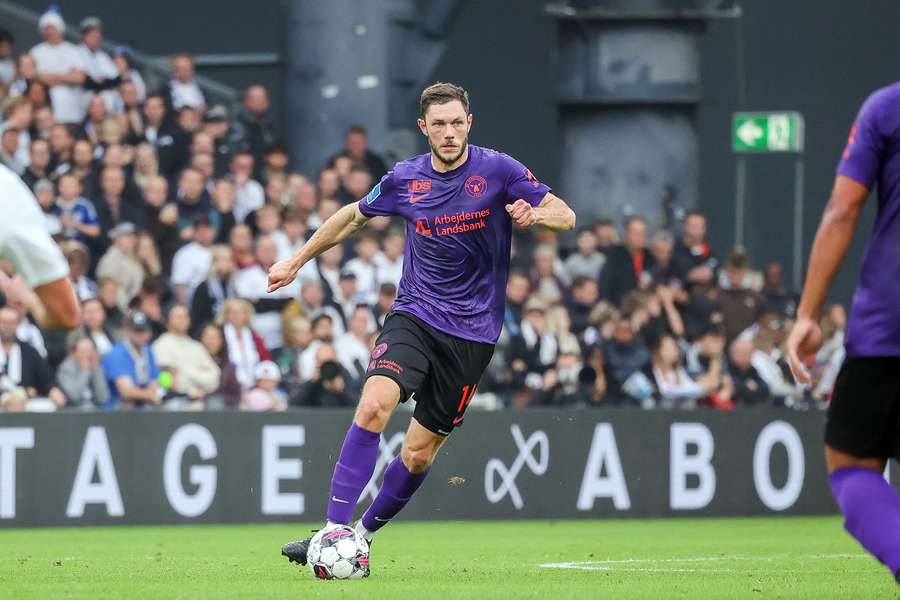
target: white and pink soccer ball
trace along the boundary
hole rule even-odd
[[[307,556],[307,563],[313,575],[318,578],[327,580],[338,579],[360,579],[369,576],[369,546],[365,538],[359,536],[353,528],[345,525],[338,525],[325,528],[317,532],[311,540]]]

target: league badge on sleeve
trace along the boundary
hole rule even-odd
[[[371,204],[379,197],[381,193],[380,182],[374,186],[374,187],[370,192],[365,198],[367,204]]]

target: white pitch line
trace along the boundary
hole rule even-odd
[[[540,568],[571,569],[591,571],[658,572],[693,572],[716,573],[734,573],[740,570],[735,568],[707,568],[639,567],[618,566],[637,564],[673,564],[716,562],[725,563],[733,561],[761,561],[770,562],[788,559],[793,560],[838,559],[854,559],[871,558],[865,554],[833,553],[795,556],[784,555],[780,556],[759,557],[738,555],[730,556],[700,556],[696,557],[643,559],[643,558],[579,561],[538,564]],[[750,569],[756,572],[780,572],[776,569]],[[794,571],[797,569],[784,569],[783,571]]]

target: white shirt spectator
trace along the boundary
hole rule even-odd
[[[257,181],[249,178],[242,186],[236,186],[236,198],[233,213],[238,223],[243,223],[247,216],[265,204],[265,194],[263,186]]]
[[[374,305],[377,300],[378,287],[377,269],[374,263],[370,264],[365,262],[359,258],[354,258],[346,263],[343,268],[353,273],[356,277],[356,298],[350,300],[354,302]]]
[[[88,71],[83,55],[77,46],[71,43],[64,41],[56,45],[51,45],[47,41],[37,45],[31,49],[30,53],[34,60],[39,73],[62,75],[69,73],[73,69]],[[61,84],[50,87],[50,97],[55,122],[70,124],[83,122],[86,113],[85,94],[83,87],[76,85]]]
[[[210,248],[193,241],[178,249],[173,258],[171,280],[173,285],[186,285],[188,292],[188,300],[190,300],[196,287],[206,280],[209,274],[212,262],[212,252]]]
[[[254,265],[241,269],[235,274],[234,283],[235,292],[238,297],[254,301],[262,297],[276,299],[292,298],[299,294],[300,282],[296,279],[290,284],[270,293],[265,293],[268,286],[268,274],[259,264]],[[254,317],[251,326],[263,340],[266,347],[270,349],[275,349],[283,347],[283,340],[281,328],[281,313],[276,311],[258,312]]]
[[[350,332],[346,332],[335,339],[335,349],[341,364],[345,369],[355,377],[360,376],[358,365],[365,371],[369,361],[370,350],[365,344],[358,339]]]
[[[41,357],[46,358],[47,352],[43,336],[41,330],[34,324],[26,318],[23,318],[20,323],[16,331],[16,336],[19,341],[28,343],[37,350]]]
[[[377,270],[376,277],[378,286],[386,283],[390,283],[399,286],[399,282],[402,276],[403,268],[403,255],[400,255],[395,261],[390,261],[384,253],[380,252],[375,256],[373,261]]]
[[[82,59],[86,67],[86,75],[99,80],[114,79],[119,76],[118,70],[110,55],[100,49],[92,50],[82,43],[78,48],[82,55]],[[101,91],[101,93],[110,115],[120,114],[123,110],[123,103],[119,92],[115,89]],[[85,102],[89,102],[89,95],[85,94]]]
[[[193,80],[187,83],[183,83],[177,80],[173,79],[169,83],[173,107],[177,111],[184,107],[200,108],[206,104],[205,98],[198,84]]]

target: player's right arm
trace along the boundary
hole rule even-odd
[[[813,245],[803,292],[797,314],[797,319],[787,342],[788,361],[795,378],[801,384],[811,384],[810,368],[822,343],[822,335],[818,325],[818,319],[830,285],[847,253],[859,220],[859,216],[870,191],[875,185],[891,134],[882,131],[884,105],[884,98],[876,91],[863,105],[851,130],[846,148],[837,169],[837,176]]]
[[[335,245],[339,244],[358,231],[365,225],[369,218],[360,211],[358,203],[354,202],[342,208],[324,222],[294,256],[278,262],[269,269],[269,279],[268,292],[270,293],[292,282],[303,265]]]

